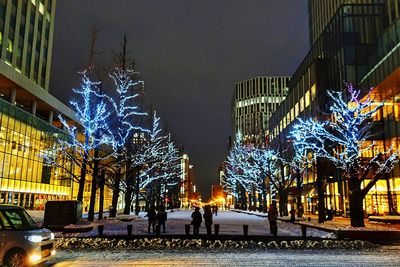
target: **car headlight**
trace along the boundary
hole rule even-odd
[[[39,235],[28,235],[30,236],[25,236],[25,240],[26,239],[30,241],[35,243],[40,242],[43,240],[43,237]]]
[[[33,254],[30,256],[30,260],[33,264],[34,263],[37,261],[41,260],[42,258],[40,254]]]
[[[52,241],[55,237],[54,233],[50,233],[50,238]]]

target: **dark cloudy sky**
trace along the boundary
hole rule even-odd
[[[78,71],[88,62],[88,50],[87,46],[89,30],[95,25],[99,33],[98,48],[103,53],[98,57],[97,64],[109,66],[113,50],[117,50],[124,34],[128,34],[130,55],[136,59],[136,68],[144,75],[147,102],[151,102],[171,130],[175,140],[185,148],[195,168],[198,185],[205,201],[210,193],[210,185],[217,182],[217,167],[223,161],[227,151],[227,140],[231,132],[231,100],[235,82],[260,75],[291,75],[308,51],[308,33],[307,0],[111,0],[57,0],[52,68],[51,93],[65,102],[71,95],[71,90],[79,81]]]

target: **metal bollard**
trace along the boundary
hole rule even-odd
[[[161,225],[159,224],[157,224],[156,227],[156,235],[159,236],[160,234]]]
[[[249,225],[243,225],[243,233],[246,238],[248,235],[248,231]]]
[[[131,236],[132,235],[133,225],[129,225],[131,224],[127,225],[127,230],[128,236]]]
[[[188,237],[190,234],[190,224],[185,224],[185,233]]]
[[[98,235],[99,237],[103,236],[104,226],[105,225],[98,225]]]
[[[215,236],[218,236],[219,234],[220,225],[218,224],[214,224],[214,228]]]
[[[303,236],[304,240],[307,236],[307,227],[305,225],[301,225],[302,238]]]

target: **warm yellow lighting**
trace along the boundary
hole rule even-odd
[[[42,258],[40,254],[32,254],[29,259],[31,260],[29,261],[33,263],[38,261],[42,259]]]
[[[44,14],[44,5],[41,3],[39,3],[39,11],[43,16]]]

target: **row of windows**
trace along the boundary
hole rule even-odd
[[[370,6],[370,10],[362,9],[358,10],[356,6],[342,6],[340,10],[327,26],[291,79],[290,89],[290,93],[278,108],[271,119],[270,130],[272,139],[276,138],[309,104],[310,101],[316,99],[317,95],[320,100],[313,102],[306,116],[315,116],[317,111],[322,111],[326,108],[326,104],[321,101],[326,90],[338,90],[343,87],[343,82],[355,83],[362,78],[366,71],[368,52],[371,46],[369,38],[356,38],[356,42],[352,42],[350,46],[344,39],[349,33],[343,31],[344,27],[345,21],[351,22],[352,28],[351,36],[360,36],[364,29],[369,31],[368,36],[375,40],[378,33],[383,30],[380,14],[382,6]],[[358,14],[353,14],[350,12],[366,12],[365,16]],[[314,85],[318,86],[319,92],[311,92],[317,89]],[[306,94],[312,94],[312,99],[310,100],[310,96]]]
[[[9,12],[7,9],[6,0],[0,0],[0,46],[6,45],[6,55],[5,60],[10,64],[14,66],[17,70],[33,80],[41,86],[46,87],[46,80],[47,64],[49,53],[48,49],[50,38],[51,10],[49,7],[52,0],[45,1],[27,0],[12,0],[11,9]],[[8,12],[10,15],[10,21],[8,29],[8,34],[7,38],[3,38],[5,27],[4,22]],[[23,55],[26,50],[25,59]],[[47,10],[44,9],[47,5]],[[17,20],[19,12],[19,19]],[[33,41],[35,37],[36,42]]]
[[[278,136],[281,132],[295,120],[304,110],[310,106],[311,102],[315,100],[316,98],[316,85],[314,84],[311,88],[311,90],[308,90],[305,94],[293,107],[282,119],[279,123],[273,130],[271,136],[271,140]]]
[[[47,188],[45,185],[53,186],[51,190],[58,186],[61,187],[68,187],[72,184],[70,174],[63,169],[48,165],[43,162],[41,156],[46,154],[52,156],[57,159],[59,163],[72,171],[73,165],[55,152],[57,143],[55,138],[63,138],[63,133],[59,129],[47,124],[14,106],[0,99],[0,178],[2,185],[11,190],[16,190],[14,186],[26,186],[38,188]],[[18,190],[25,190],[24,188],[19,188]]]
[[[256,78],[242,82],[237,83],[235,87],[235,100],[246,98],[253,97],[261,96],[259,95],[283,96],[287,94],[287,86],[289,81],[289,77],[260,77]]]

